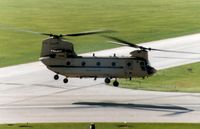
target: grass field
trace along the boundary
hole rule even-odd
[[[117,123],[97,123],[96,126],[97,129],[199,129],[200,125],[200,124],[186,124],[180,123],[172,124],[164,123],[166,124],[160,123],[131,123],[127,124]],[[0,125],[0,129],[28,129],[32,128],[37,129],[89,129],[89,123],[53,123],[49,124],[47,123],[45,124],[10,124]]]
[[[132,81],[124,80],[125,79],[120,80],[120,84],[125,88],[139,89],[146,90],[166,91],[175,92],[179,91],[180,92],[200,92],[200,85],[199,87],[200,81],[200,74],[199,76],[200,70],[200,63],[193,63],[195,64],[186,65],[178,67],[168,69],[159,71],[153,76],[145,79],[133,79]]]
[[[161,0],[157,1],[153,0],[122,0],[124,1],[116,0],[89,0],[85,1],[79,0],[61,0],[57,1],[53,0],[22,0],[18,1],[14,0],[0,0],[0,19],[1,17],[0,26],[0,67],[22,63],[34,61],[38,60],[42,39],[47,38],[44,36],[39,36],[26,33],[20,33],[6,28],[8,26],[42,32],[63,33],[68,33],[105,28],[116,30],[121,32],[114,35],[137,43],[161,39],[194,33],[200,32],[200,23],[199,25],[200,17],[199,18],[200,9],[199,11],[200,1],[196,0],[172,0]],[[85,36],[87,37],[75,38],[69,38],[75,42],[75,48],[80,53],[97,50],[114,47],[116,46],[109,44],[103,38],[96,36]]]

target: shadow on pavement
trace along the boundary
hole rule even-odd
[[[144,110],[155,111],[168,112],[171,113],[166,115],[168,116],[177,115],[190,112],[194,110],[192,110],[184,107],[179,106],[167,105],[160,105],[144,104],[140,104],[124,103],[117,103],[101,102],[77,102],[72,104],[79,105],[84,105],[96,107],[103,107],[108,108],[112,107],[117,108],[126,108],[131,109]]]

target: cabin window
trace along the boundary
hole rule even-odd
[[[100,62],[96,62],[96,65],[99,66],[102,64]]]
[[[86,65],[86,62],[82,62],[81,65],[84,66]]]
[[[67,66],[71,65],[71,63],[72,62],[68,61],[66,63]]]
[[[56,54],[51,54],[49,55],[51,58],[55,58],[56,56]]]
[[[129,67],[132,65],[131,62],[128,62],[127,65]]]
[[[116,62],[112,62],[112,66],[115,67],[116,66]]]

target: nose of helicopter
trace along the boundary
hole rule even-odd
[[[150,66],[148,66],[147,69],[148,75],[150,76],[156,73],[158,71],[156,69]]]

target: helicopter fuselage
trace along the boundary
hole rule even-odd
[[[152,75],[155,71],[152,67],[148,65],[146,61],[142,59],[133,58],[125,57],[127,58],[117,57],[81,57],[69,58],[65,58],[61,56],[62,57],[53,57],[55,58],[47,57],[41,57],[40,59],[47,67],[49,69],[55,72],[55,73],[60,74],[67,77],[81,77],[79,78],[86,77],[91,77],[102,78],[106,77],[115,78],[123,78],[140,77],[144,77]]]
[[[65,83],[69,82],[68,81],[67,77],[75,77],[84,78],[88,77],[101,78],[105,78],[105,83],[110,83],[110,79],[115,78],[115,79],[120,78],[134,78],[143,77],[141,78],[147,77],[153,75],[156,71],[154,68],[149,65],[148,60],[148,55],[147,51],[143,50],[137,50],[133,51],[129,57],[118,57],[114,55],[115,56],[103,57],[97,57],[93,55],[94,56],[88,57],[84,57],[77,55],[75,51],[74,52],[73,44],[69,42],[62,40],[62,38],[55,37],[51,37],[51,38],[46,39],[43,41],[41,53],[40,57],[40,61],[46,65],[48,69],[56,73],[54,77],[55,81],[56,80],[60,77],[57,75],[62,75],[66,77],[63,81]],[[116,79],[113,83],[114,86],[118,86],[119,84]]]

